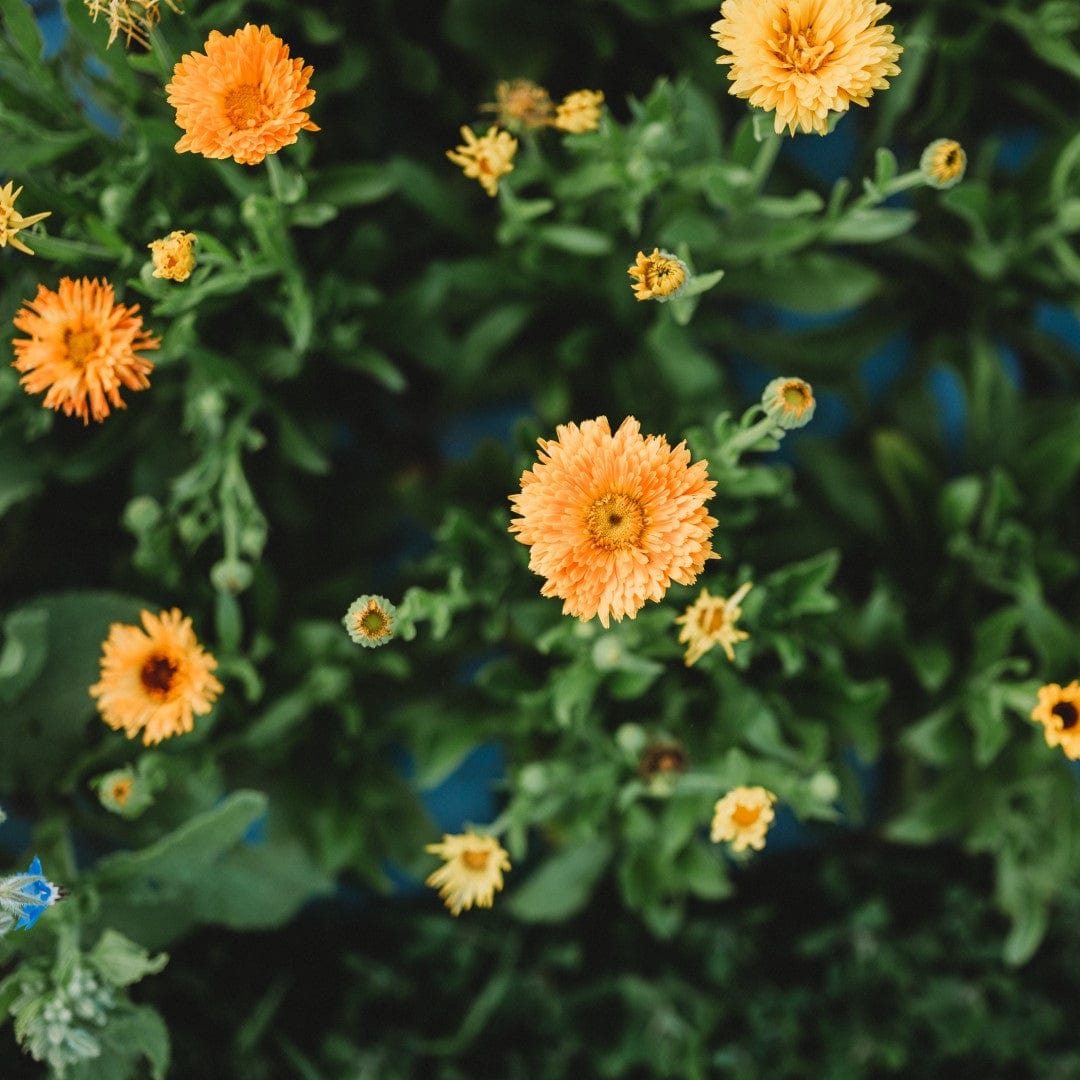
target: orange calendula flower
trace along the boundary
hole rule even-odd
[[[15,327],[31,336],[13,339],[16,358],[11,365],[24,374],[20,382],[31,395],[48,389],[43,405],[81,418],[85,423],[104,420],[110,413],[110,407],[125,408],[119,389],[143,390],[149,386],[148,373],[153,370],[153,363],[137,353],[159,347],[161,341],[144,331],[138,305],[116,305],[113,287],[106,281],[84,278],[78,281],[64,277],[55,293],[41,284],[33,301],[26,301],[13,320]]]
[[[470,128],[463,126],[460,130],[465,142],[451,151],[446,151],[447,158],[462,168],[466,177],[477,179],[490,197],[497,194],[499,179],[513,170],[512,160],[517,150],[518,142],[508,132],[498,130],[497,125],[492,125],[484,136],[478,137]]]
[[[716,803],[711,826],[711,838],[713,842],[729,842],[734,851],[740,852],[749,847],[755,850],[764,848],[767,832],[776,815],[772,805],[777,799],[776,795],[760,786],[740,786],[731,791]]]
[[[682,626],[678,638],[679,643],[688,645],[684,664],[689,668],[717,644],[721,645],[729,661],[734,661],[733,644],[749,638],[748,632],[735,628],[735,623],[741,615],[740,603],[752,587],[752,583],[746,582],[729,598],[710,595],[707,588],[703,588],[697,600],[680,616],[675,619],[675,623]]]
[[[462,910],[472,909],[473,905],[488,908],[492,906],[494,893],[503,889],[503,872],[511,869],[508,854],[494,838],[470,832],[463,834],[445,834],[441,843],[427,845],[425,850],[444,859],[444,865],[427,877],[425,883],[439,890],[439,894],[453,915],[458,916]]]
[[[557,108],[553,122],[554,126],[569,133],[579,134],[596,130],[599,125],[604,96],[602,91],[581,90],[566,96]]]
[[[144,48],[149,48],[149,33],[161,19],[160,0],[83,0],[95,23],[99,14],[106,15],[110,32],[106,47],[111,45],[120,33],[125,35],[125,45],[129,47],[133,39]],[[165,0],[175,13],[182,13],[182,8],[171,0]]]
[[[634,265],[628,268],[628,275],[637,280],[632,289],[638,301],[656,299],[663,303],[677,296],[689,280],[689,270],[682,261],[668,252],[655,248],[652,254],[647,256],[639,250]]]
[[[540,593],[564,599],[563,612],[585,621],[596,615],[606,629],[611,618],[635,617],[647,600],[660,601],[671,583],[692,584],[708,559],[720,557],[711,549],[710,536],[718,521],[707,514],[704,504],[712,495],[716,482],[708,479],[705,460],[692,465],[684,442],[672,449],[663,436],[642,437],[637,419],[628,416],[613,435],[606,416],[598,419],[558,426],[556,441],[540,439],[540,462],[521,476],[521,493],[509,496],[517,517],[508,528],[521,543],[531,546],[529,568],[547,579]]]
[[[500,81],[496,87],[496,102],[481,105],[483,111],[496,113],[500,124],[511,130],[533,129],[550,125],[555,118],[555,108],[546,89],[526,79],[519,79],[511,81]]]
[[[32,256],[34,252],[16,235],[19,231],[44,219],[51,215],[51,210],[24,217],[14,209],[14,204],[23,189],[21,185],[17,190],[13,189],[14,181],[10,181],[0,189],[0,248],[6,247],[8,243],[14,248]]]
[[[189,277],[195,266],[195,258],[193,247],[197,242],[197,236],[193,233],[175,230],[166,237],[152,241],[148,246],[154,267],[153,276],[182,283]]]
[[[852,103],[866,106],[875,90],[888,88],[888,77],[900,74],[896,61],[903,50],[894,40],[892,26],[879,23],[891,8],[870,0],[723,0],[720,19],[712,25],[713,36],[725,54],[716,63],[730,65],[731,94],[748,100],[752,105],[775,113],[773,129],[827,134],[829,112],[846,112]]]
[[[939,189],[948,189],[959,183],[965,174],[967,160],[965,152],[958,141],[943,138],[932,141],[925,149],[920,160],[920,170],[927,183],[932,187]]]
[[[169,103],[176,108],[176,124],[186,132],[175,145],[176,152],[194,152],[210,158],[231,158],[241,164],[253,165],[297,140],[299,131],[320,131],[305,110],[314,102],[316,92],[307,85],[313,69],[298,58],[290,58],[289,47],[266,26],[257,27],[250,23],[228,36],[212,30],[204,46],[205,53],[189,52],[175,65],[172,80],[165,88]]]
[[[1071,760],[1080,760],[1080,682],[1074,680],[1064,687],[1054,683],[1039,688],[1037,705],[1031,714],[1031,721],[1043,723],[1045,741],[1049,747],[1060,746],[1065,755]]]
[[[193,715],[205,715],[224,688],[212,672],[217,667],[217,660],[198,643],[190,620],[175,608],[155,616],[145,609],[141,614],[142,626],[113,623],[103,647],[100,680],[89,688],[105,723],[114,729],[123,729],[129,740],[141,732],[146,745],[193,730]]]

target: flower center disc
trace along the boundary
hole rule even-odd
[[[1076,706],[1069,702],[1060,702],[1052,708],[1052,712],[1061,722],[1061,730],[1068,730],[1075,726],[1080,718],[1078,711]]]
[[[637,545],[645,527],[645,514],[640,504],[630,496],[622,494],[609,494],[596,501],[587,512],[586,524],[591,537],[601,547],[611,550]]]
[[[165,697],[170,690],[178,668],[176,663],[168,657],[156,655],[149,658],[144,664],[140,673],[140,678],[145,689],[155,697]]]
[[[77,366],[82,366],[88,355],[98,348],[100,341],[98,334],[91,330],[81,330],[75,331],[68,329],[64,333],[66,347],[69,361]]]
[[[741,804],[737,804],[731,816],[734,823],[741,828],[746,828],[751,826],[756,823],[760,815],[760,808],[750,808]]]
[[[786,404],[790,409],[800,411],[805,408],[807,397],[805,390],[802,387],[794,385],[789,385],[783,389],[783,397]]]
[[[808,28],[805,32],[798,33],[790,30],[785,37],[780,39],[774,53],[781,62],[797,73],[804,74],[816,72],[822,65],[834,48],[833,41],[827,41],[822,45],[813,45],[813,30]]]
[[[369,610],[360,618],[359,629],[370,636],[376,636],[385,630],[387,624],[387,620],[381,612],[374,610]]]
[[[264,120],[264,107],[261,92],[256,84],[242,84],[228,91],[225,100],[225,110],[234,129],[239,130],[254,127]]]
[[[707,634],[713,635],[719,632],[724,626],[727,620],[726,616],[726,612],[721,606],[713,610],[703,613],[700,623],[702,631]]]
[[[489,851],[465,849],[462,853],[462,862],[471,870],[480,871],[486,868],[490,853]]]
[[[132,787],[132,783],[130,779],[122,779],[115,782],[112,788],[111,795],[115,802],[122,806],[126,805],[131,793]]]

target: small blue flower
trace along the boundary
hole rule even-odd
[[[35,856],[25,874],[16,874],[0,880],[0,933],[10,929],[15,916],[14,928],[30,929],[46,909],[68,894],[66,890],[53,884],[44,877],[39,856]]]

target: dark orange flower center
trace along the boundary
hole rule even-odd
[[[461,857],[463,862],[468,869],[475,871],[483,871],[486,867],[491,853],[486,850],[465,849],[462,853]]]
[[[123,778],[114,782],[111,789],[111,796],[113,800],[122,806],[126,805],[131,793],[133,784],[130,778]]]
[[[140,673],[141,682],[146,690],[155,697],[165,697],[169,692],[178,669],[176,662],[170,658],[156,653],[144,663]]]
[[[356,630],[368,638],[377,638],[389,634],[390,618],[380,609],[373,604],[357,617]]]
[[[603,496],[591,505],[586,516],[587,529],[595,542],[601,547],[612,550],[633,546],[638,543],[645,528],[646,522],[644,509],[636,499],[622,493],[614,493]]]
[[[737,804],[731,815],[732,820],[739,828],[747,828],[753,825],[757,822],[761,812],[761,807],[748,807],[741,804]]]
[[[700,618],[699,623],[702,632],[709,635],[715,635],[723,628],[727,621],[726,610],[722,605],[709,610],[703,611]]]
[[[1068,730],[1075,726],[1080,718],[1080,713],[1074,703],[1062,701],[1056,704],[1050,712],[1060,720],[1061,731]]]
[[[267,116],[261,92],[257,85],[248,83],[239,85],[231,89],[225,96],[225,110],[234,129],[238,130],[252,128],[263,122]]]
[[[95,331],[87,329],[77,330],[67,329],[64,333],[64,339],[69,361],[76,366],[82,366],[88,355],[98,348],[100,341],[100,337]]]

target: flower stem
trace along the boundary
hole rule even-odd
[[[750,190],[752,194],[757,194],[763,186],[769,175],[781,148],[782,138],[774,132],[770,132],[760,143],[755,159],[751,167],[751,181]]]

